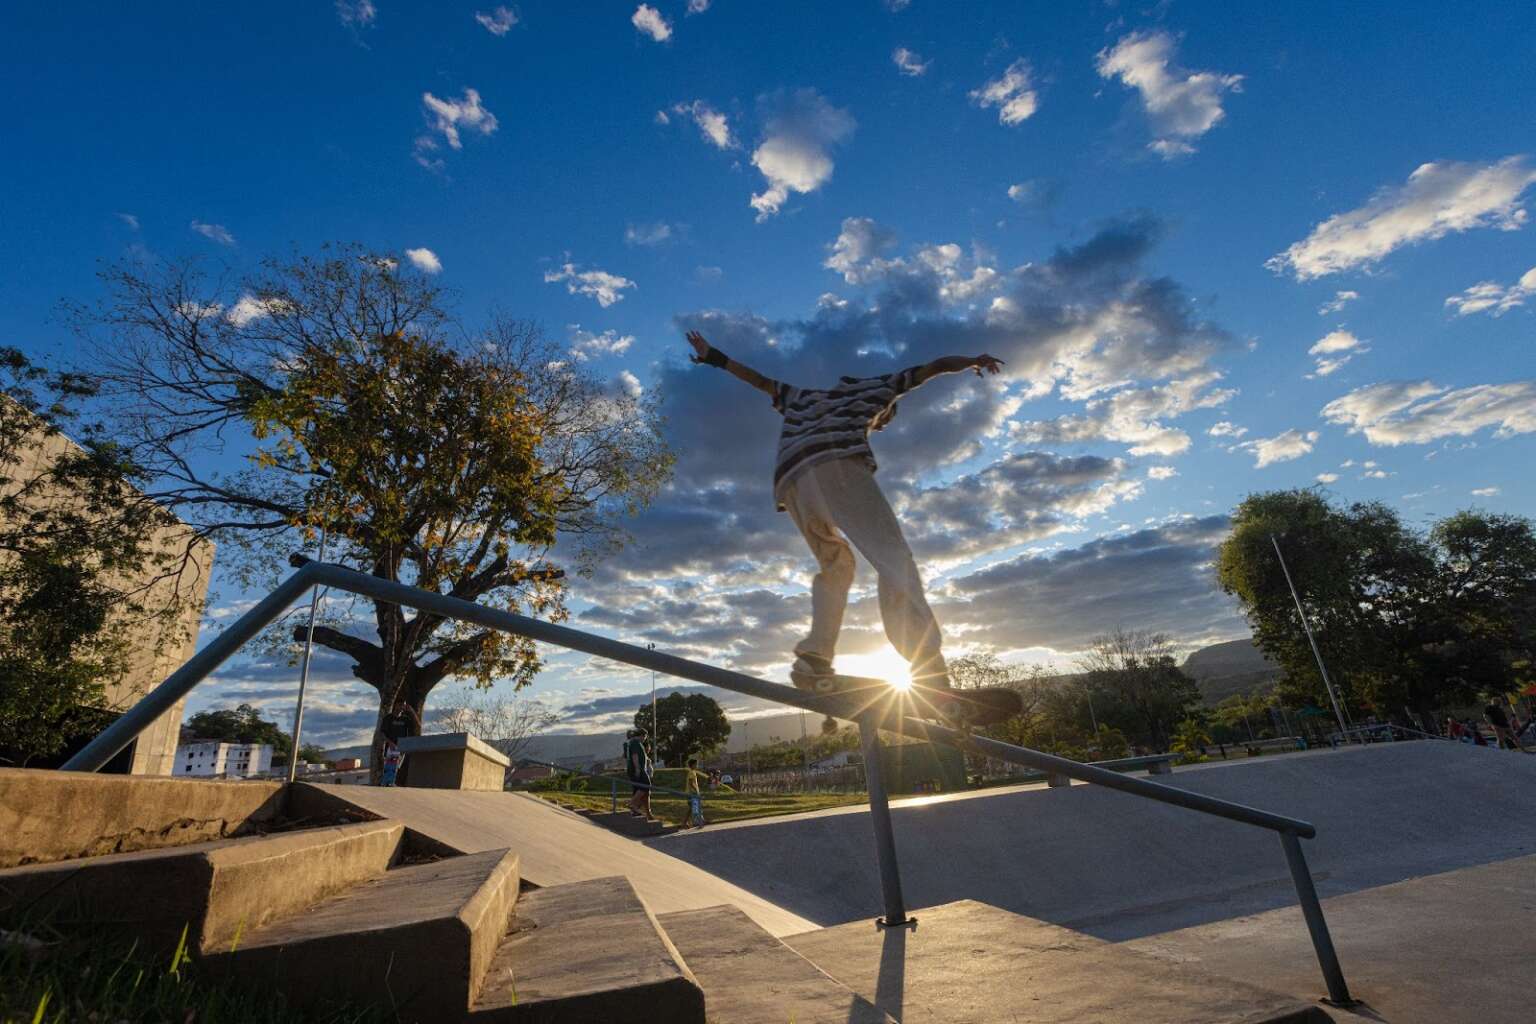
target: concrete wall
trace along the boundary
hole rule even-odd
[[[176,625],[174,642],[162,644],[156,630],[146,628],[130,634],[129,668],[122,678],[107,682],[104,706],[124,711],[195,653],[198,630],[214,554],[213,545],[205,541],[195,544],[185,570],[175,577],[155,583],[147,596],[151,603],[179,596],[186,605]],[[181,701],[157,719],[139,737],[133,748],[129,770],[132,774],[173,775],[174,758],[185,702]],[[64,435],[39,433],[35,444],[16,467],[7,467],[6,474],[16,480],[18,487],[44,473],[63,454],[76,446]],[[176,555],[186,550],[189,535],[185,528],[173,527],[157,531],[151,542],[157,551]],[[68,494],[52,494],[44,499],[62,502],[71,500]],[[116,585],[125,587],[142,584],[141,580],[115,580]]]
[[[142,778],[63,771],[0,768],[0,868],[192,843],[244,834],[253,825],[278,819],[283,809],[283,782],[221,782],[163,778]]]

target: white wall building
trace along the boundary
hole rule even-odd
[[[245,778],[260,776],[270,771],[273,749],[270,744],[237,744],[215,741],[203,741],[178,746],[175,757],[175,775],[182,776]]]

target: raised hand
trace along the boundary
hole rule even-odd
[[[695,354],[690,356],[690,360],[696,363],[703,362],[704,357],[710,350],[711,346],[698,331],[689,331],[685,337],[694,350]]]
[[[973,368],[979,378],[984,376],[983,370],[989,374],[998,374],[1003,364],[1001,360],[983,353],[975,358]]]

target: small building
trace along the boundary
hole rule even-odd
[[[353,771],[365,767],[361,759],[356,757],[337,759],[331,766],[331,770],[339,772],[344,771]]]
[[[557,773],[555,769],[544,765],[523,765],[512,770],[508,775],[506,780],[508,785],[524,784],[549,778]]]
[[[180,746],[176,751],[174,773],[178,776],[240,778],[260,777],[271,771],[273,747],[269,744],[239,744],[210,740],[202,740]]]
[[[808,767],[812,771],[818,772],[846,768],[852,765],[859,765],[863,763],[862,755],[857,751],[844,750],[811,762]]]

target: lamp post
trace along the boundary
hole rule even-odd
[[[659,763],[659,720],[657,714],[656,681],[656,672],[653,668],[651,672],[652,720],[652,735],[651,739],[653,760],[657,761],[657,767],[662,767]],[[654,651],[657,646],[653,642],[646,645],[647,651]]]
[[[287,781],[291,783],[296,779],[297,764],[300,747],[304,701],[312,654],[312,648],[318,605],[321,595],[319,586],[312,589],[305,646],[301,664],[301,673],[294,720],[292,746],[289,758]],[[326,525],[322,523],[318,560],[324,563],[327,538]]]
[[[1290,575],[1276,536],[1271,533],[1271,540],[1293,600],[1333,708],[1342,736],[1349,735],[1339,700],[1324,663],[1310,627],[1309,622]]]

